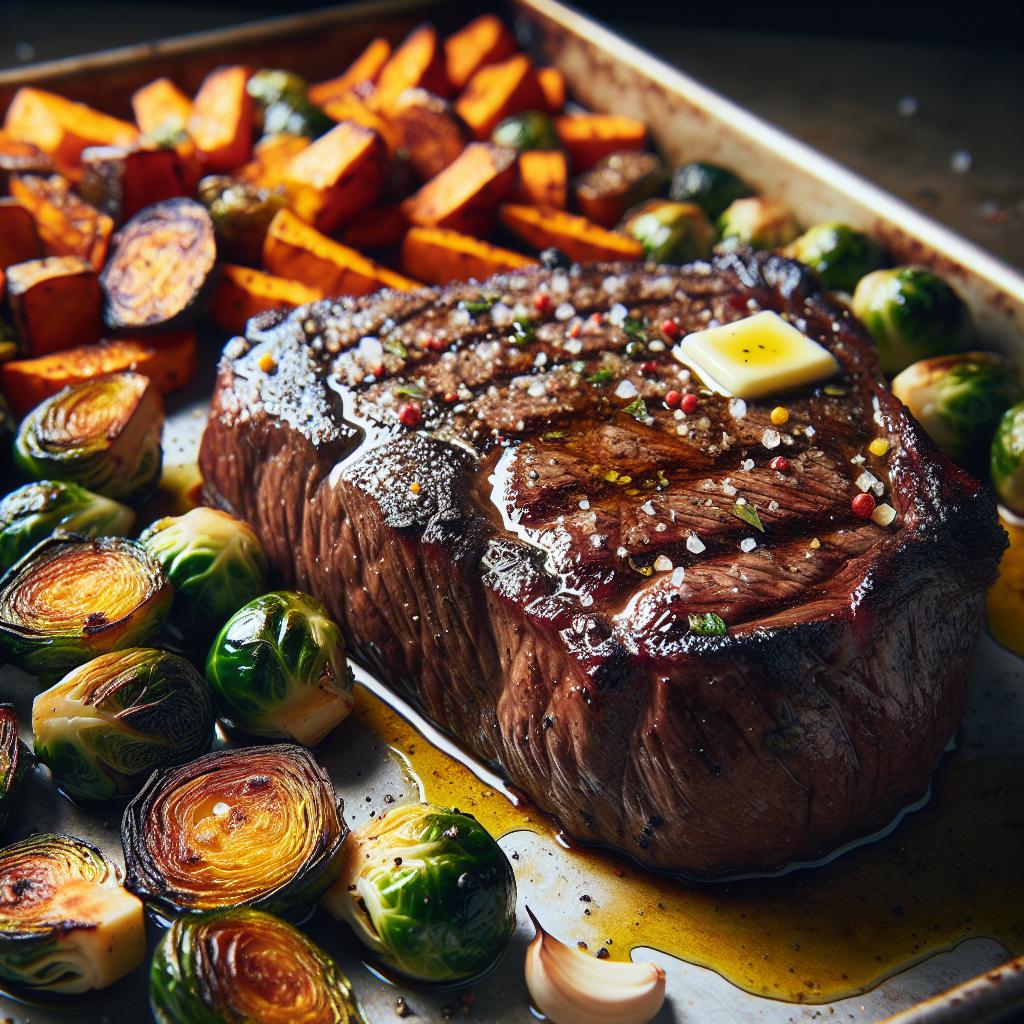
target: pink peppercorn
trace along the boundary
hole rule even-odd
[[[665,397],[665,403],[668,408],[674,409],[679,407],[682,397],[681,393],[677,390],[670,390]]]
[[[866,493],[862,493],[855,496],[851,503],[852,510],[855,516],[862,519],[869,519],[875,508],[875,498],[870,494]]]
[[[674,320],[666,319],[661,325],[661,330],[664,335],[670,339],[677,337],[679,333],[679,326]]]
[[[656,374],[658,369],[658,363],[654,360],[647,360],[641,364],[641,371],[648,376],[652,376]]]
[[[406,427],[411,428],[418,426],[421,421],[422,417],[421,409],[418,403],[410,402],[402,405],[399,410],[399,420],[402,425]]]
[[[769,461],[769,468],[781,473],[789,472],[792,467],[790,462],[785,456],[776,456]]]
[[[698,397],[694,394],[688,393],[681,397],[680,407],[685,413],[689,414],[695,412],[699,403]]]
[[[552,301],[549,294],[545,292],[539,292],[534,296],[533,303],[538,312],[543,314],[548,312],[551,307]]]

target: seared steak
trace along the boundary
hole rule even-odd
[[[439,290],[325,301],[293,313],[264,315],[226,347],[201,456],[207,498],[252,523],[282,579],[323,599],[342,625],[353,653],[480,757],[492,762],[575,837],[610,845],[649,865],[705,876],[772,867],[815,856],[884,824],[923,791],[963,712],[982,603],[1004,543],[989,494],[940,455],[902,405],[886,390],[864,329],[800,265],[773,255],[741,253],[686,267],[611,265],[529,271]],[[670,354],[677,336],[762,309],[774,309],[833,352],[843,373],[827,384],[745,404],[705,392]],[[850,502],[866,486],[897,511],[889,526],[854,517]],[[727,635],[708,636],[688,617],[711,612],[725,620]],[[696,410],[679,410],[671,390],[698,394]],[[790,419],[773,426],[769,410],[783,401]],[[880,435],[892,448],[881,458],[866,449]]]

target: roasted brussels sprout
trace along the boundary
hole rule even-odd
[[[938,446],[953,459],[964,464],[977,465],[987,452],[995,429],[1004,411],[1022,396],[1017,373],[1008,360],[994,353],[970,352],[959,355],[940,356],[914,363],[892,380],[892,391],[907,406]]]
[[[562,145],[551,117],[545,113],[535,110],[515,114],[505,118],[494,128],[491,138],[492,143],[513,148],[520,152],[531,150],[552,150],[561,149]]]
[[[132,529],[135,513],[123,504],[96,494],[74,483],[45,480],[24,485],[0,500],[0,575],[37,544],[59,529],[89,537],[104,536],[124,536]]]
[[[214,508],[198,507],[181,516],[161,518],[145,530],[139,540],[153,559],[159,563],[174,587],[175,595],[172,617],[185,632],[203,636],[206,641],[231,615],[266,589],[267,562],[261,546],[251,528],[244,522]]]
[[[307,750],[296,745],[281,744],[272,746],[217,750],[188,764],[156,772],[126,809],[122,829],[128,888],[167,915],[240,906],[261,908],[295,922],[305,919],[338,876],[346,829],[331,781]]]
[[[211,699],[204,680],[186,659],[167,652],[143,647],[108,653],[72,670],[61,681],[35,698],[32,717],[36,757],[50,768],[56,783],[74,799],[101,800],[134,794],[155,769],[185,763],[208,750],[213,739],[214,719]]]
[[[999,422],[992,444],[990,459],[991,476],[994,488],[1000,501],[1015,514],[1024,516],[1024,402],[1020,402],[1005,412]]]
[[[160,569],[137,543],[119,538],[90,539],[71,534],[59,534],[39,544],[0,579],[0,655],[47,682],[58,680],[65,672],[105,652],[144,644],[159,633],[173,600],[173,589]]]
[[[307,98],[308,83],[305,78],[295,73],[277,69],[263,69],[252,75],[247,84],[247,91],[255,102],[262,115],[262,133],[264,137],[282,134],[300,135],[315,138],[329,130],[335,123]]]
[[[213,221],[219,246],[229,258],[239,261],[256,264],[260,262],[263,244],[269,223],[286,202],[285,195],[259,188],[223,175],[206,176],[199,182],[198,197],[210,214]]]
[[[120,885],[115,867],[95,846],[63,834],[37,834],[0,851],[0,978],[28,990],[71,995],[107,987],[141,964],[146,946],[143,904]]]
[[[428,804],[412,804],[397,806],[348,835],[341,875],[325,900],[325,908],[335,917],[349,922],[362,942],[385,964],[409,977],[437,982],[467,979],[485,972],[501,955],[515,927],[516,884],[508,858],[487,831],[471,816]]]
[[[249,95],[258,105],[265,106],[283,99],[292,102],[307,99],[308,81],[297,73],[281,69],[264,68],[252,74],[247,83],[246,90]]]
[[[673,201],[694,203],[701,207],[713,222],[736,200],[754,195],[753,189],[729,170],[712,164],[693,162],[678,167],[673,173],[669,193]]]
[[[751,246],[756,249],[772,249],[782,247],[797,237],[800,229],[787,207],[779,201],[764,197],[751,197],[736,200],[720,215],[717,224],[720,241],[727,249],[741,244]]]
[[[30,760],[28,752],[20,740],[18,722],[14,707],[10,704],[0,703],[0,834],[17,809],[21,784]]]
[[[784,255],[794,258],[814,269],[829,289],[852,292],[860,279],[867,274],[884,266],[886,259],[884,250],[868,235],[837,221],[815,225],[783,249]]]
[[[126,370],[67,387],[39,404],[22,422],[14,447],[16,464],[25,477],[32,480],[61,480],[75,482],[105,497],[138,504],[151,494],[159,479],[162,466],[161,431],[164,422],[161,398],[147,377]]]
[[[629,211],[617,230],[642,243],[645,258],[656,262],[681,263],[705,258],[710,254],[714,238],[714,229],[701,209],[694,204],[652,199]]]
[[[210,649],[205,672],[218,714],[229,726],[255,735],[279,739],[292,739],[307,746],[315,746],[349,714],[354,702],[342,635],[321,602],[297,592],[275,592],[261,596],[243,607],[226,623]]]
[[[272,915],[249,909],[233,909],[176,919],[154,953],[150,977],[150,1002],[157,1024],[244,1024],[364,1024],[348,980],[331,957],[297,929]]]
[[[951,286],[935,273],[923,267],[906,266],[869,273],[858,282],[851,303],[853,311],[871,334],[877,346],[880,365],[887,374],[895,374],[919,359],[962,351],[967,347],[971,334],[971,319],[966,306]]]

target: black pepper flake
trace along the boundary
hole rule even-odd
[[[398,997],[395,1002],[395,1012],[398,1017],[403,1018],[413,1015],[413,1011],[402,997]]]
[[[604,960],[610,958],[610,953],[606,947],[601,947],[598,951],[596,955],[598,959]]]

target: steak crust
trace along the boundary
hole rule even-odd
[[[322,598],[342,627],[353,654],[479,757],[493,763],[577,839],[607,844],[645,864],[702,877],[773,868],[816,857],[882,826],[921,794],[962,716],[983,601],[1005,543],[990,494],[942,456],[883,382],[866,332],[806,268],[779,256],[740,252],[684,267],[620,264],[516,272],[482,283],[325,301],[293,312],[257,317],[225,350],[200,456],[207,500],[251,522],[282,580]],[[734,320],[760,309],[774,309],[833,352],[843,372],[825,387],[806,387],[766,401],[739,403],[702,390],[671,355],[672,339],[709,324]],[[866,469],[898,515],[889,527],[853,517],[850,501],[866,483]],[[710,611],[726,621],[726,636],[699,636],[688,617]],[[698,410],[686,415],[663,401],[670,389],[699,393]],[[763,535],[736,512],[738,498],[757,509]],[[887,457],[869,456],[866,445],[879,435],[892,445]],[[776,428],[768,414],[782,400],[791,418]],[[631,340],[645,346],[638,360],[624,354]]]

